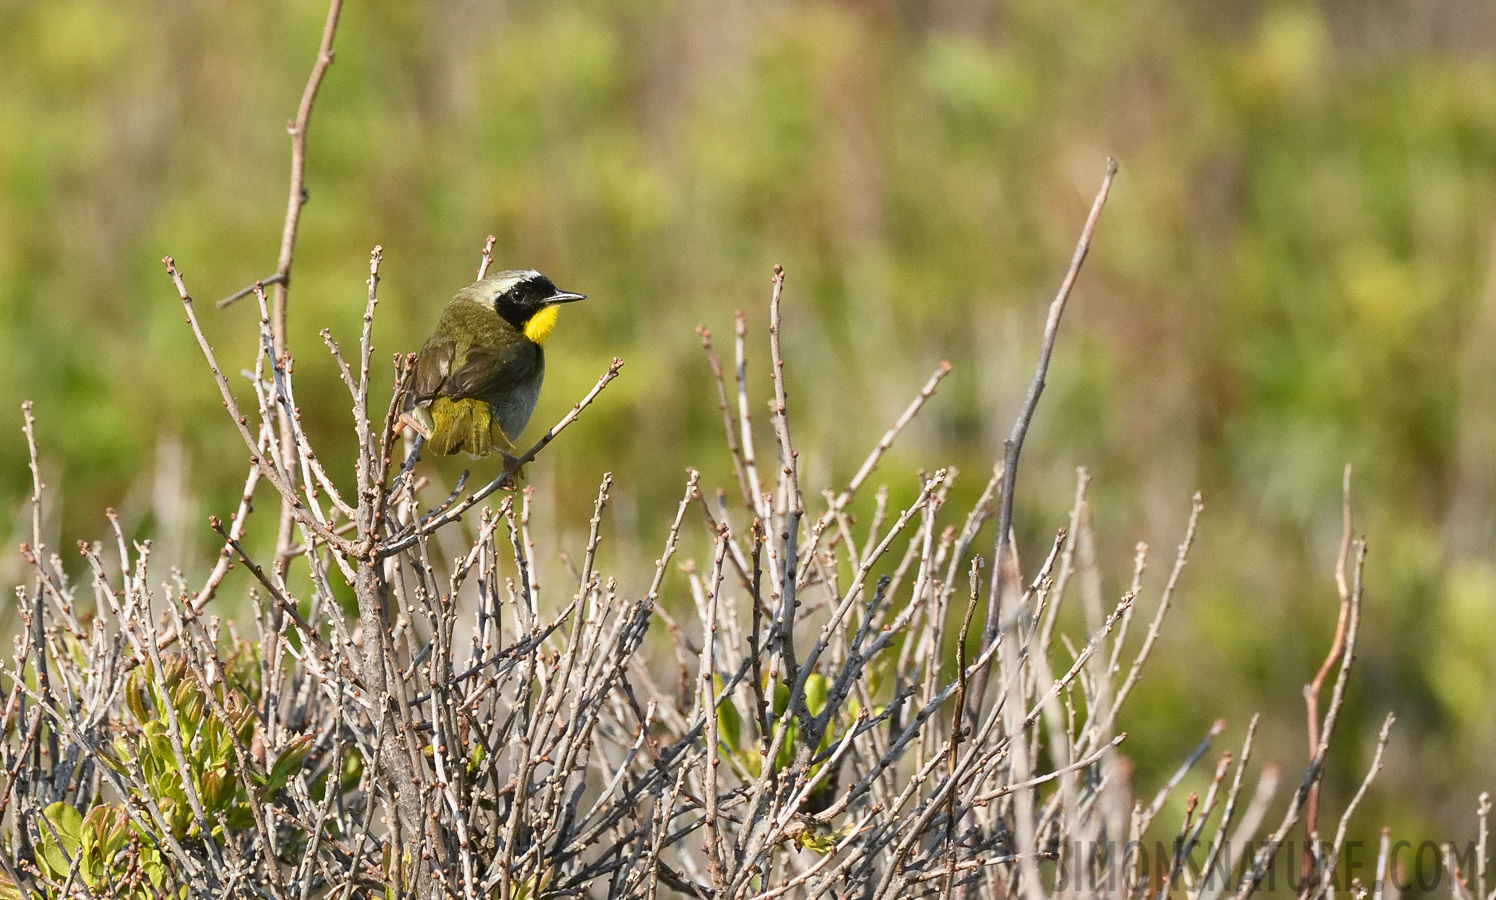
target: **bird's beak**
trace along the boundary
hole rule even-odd
[[[545,301],[549,304],[557,304],[585,300],[587,297],[583,294],[561,291],[559,291]]]

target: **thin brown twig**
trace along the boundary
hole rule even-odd
[[[487,236],[484,247],[481,254],[481,258],[476,280],[480,281],[485,278],[492,261],[492,252],[497,240],[495,235],[491,234]]]
[[[316,628],[302,616],[295,602],[285,594],[283,587],[277,584],[246,552],[239,541],[231,536],[216,517],[210,517],[210,525],[234,551],[249,570],[268,592],[283,612],[287,614],[303,633],[306,639],[316,647],[319,655],[331,665],[336,658],[332,651],[321,638]]]
[[[1482,900],[1494,900],[1496,893],[1488,890],[1488,857],[1490,830],[1489,821],[1492,805],[1491,795],[1487,792],[1483,792],[1478,799],[1477,815],[1478,819],[1477,864],[1477,889]]]
[[[358,446],[356,469],[359,508],[358,527],[362,538],[369,539],[373,529],[377,527],[379,513],[372,510],[377,504],[370,502],[376,492],[373,474],[376,464],[371,438],[368,411],[368,397],[372,351],[372,326],[377,303],[377,289],[379,282],[379,270],[382,259],[382,247],[376,244],[370,255],[367,297],[359,348],[359,377],[353,388],[355,438]],[[377,493],[387,496],[381,480]]]
[[[218,309],[225,309],[234,303],[255,292],[257,287],[263,288],[265,286],[279,284],[286,280],[286,276],[277,273],[258,280],[251,284],[238,290],[216,303]]]
[[[947,757],[948,778],[953,779],[957,777],[960,744],[964,730],[962,722],[965,703],[967,654],[966,647],[972,620],[980,592],[980,571],[982,559],[978,556],[971,560],[969,577],[970,589],[961,627],[956,644],[958,685],[954,703]],[[958,789],[952,789],[946,796],[946,826],[944,838],[948,852],[945,878],[941,891],[942,900],[950,898],[954,889],[956,868],[959,862],[956,836],[958,820],[957,813]]]
[[[1330,892],[1336,883],[1335,868],[1339,862],[1350,820],[1382,767],[1382,760],[1396,716],[1389,712],[1385,718],[1379,734],[1371,764],[1359,787],[1347,805],[1338,823],[1336,833],[1327,858],[1326,877],[1320,885],[1317,896],[1324,897]]]
[[[163,263],[182,300],[187,319],[219,387],[224,404],[241,435],[253,463],[259,468],[261,475],[273,485],[280,494],[285,505],[292,509],[295,519],[319,539],[345,553],[352,551],[355,547],[354,543],[334,533],[310,514],[298,496],[293,482],[283,476],[269,458],[270,454],[261,452],[258,441],[248,428],[248,419],[241,413],[237,402],[195,315],[192,298],[186,288],[181,273],[176,267],[172,258],[168,256],[163,259]]]
[[[725,376],[721,361],[711,341],[711,332],[704,326],[698,326],[696,330],[708,359],[714,381],[718,389],[719,407],[723,417],[728,452],[733,462],[736,479],[740,488],[745,507],[754,508],[754,500],[748,483],[743,454],[739,446],[736,433],[737,427],[729,401]]]
[[[1188,893],[1192,900],[1198,900],[1205,885],[1209,884],[1215,869],[1216,862],[1227,845],[1228,831],[1233,823],[1237,804],[1243,784],[1246,769],[1251,757],[1254,738],[1260,719],[1260,715],[1254,715],[1249,723],[1240,753],[1232,783],[1227,792],[1223,811],[1215,832],[1215,839],[1210,842],[1205,862],[1200,871],[1207,874],[1200,887]]]
[[[287,297],[301,212],[309,197],[306,185],[306,158],[308,129],[315,100],[328,69],[333,61],[333,46],[342,6],[342,0],[330,0],[317,58],[304,88],[295,118],[288,123],[287,130],[291,140],[291,165],[286,213],[284,219],[273,293],[271,326],[275,361],[284,362],[288,354],[287,335]],[[291,501],[283,495],[275,562],[276,571],[284,573],[294,541],[292,523],[297,517]],[[277,419],[284,464],[288,471],[294,467],[296,451],[292,439],[292,425],[288,411],[278,407]]]
[[[744,469],[748,478],[749,510],[767,522],[771,511],[763,501],[763,494],[756,461],[755,446],[751,425],[751,415],[747,387],[746,337],[747,333],[746,317],[739,309],[735,315],[734,347],[735,355],[735,367],[734,372],[737,391],[738,421],[741,432],[741,449]]]
[[[1099,739],[1114,726],[1121,708],[1139,679],[1141,671],[1149,656],[1159,636],[1165,616],[1169,610],[1175,590],[1192,548],[1200,516],[1204,509],[1203,498],[1197,491],[1192,500],[1191,514],[1173,566],[1153,618],[1139,650],[1120,689],[1115,693],[1115,697],[1100,729],[1090,732],[1087,737]]]
[[[1241,878],[1234,900],[1246,900],[1258,887],[1289,833],[1301,817],[1311,787],[1319,781],[1323,774],[1324,761],[1344,699],[1351,664],[1354,658],[1362,596],[1362,578],[1366,553],[1365,540],[1358,540],[1353,546],[1355,560],[1351,585],[1351,601],[1344,646],[1329,705],[1319,725],[1320,741],[1306,769],[1299,786],[1278,828],[1257,852],[1253,864]]]
[[[1319,743],[1319,698],[1324,681],[1344,650],[1351,599],[1346,568],[1353,538],[1353,523],[1351,503],[1351,467],[1348,463],[1343,470],[1342,534],[1335,572],[1335,579],[1340,602],[1335,636],[1323,662],[1313,679],[1303,690],[1306,709],[1309,753],[1312,757]],[[1306,838],[1301,869],[1301,883],[1307,884],[1314,865],[1313,849],[1317,836],[1319,786],[1316,782],[1310,789],[1305,809],[1304,821]]]
[[[22,403],[23,428],[28,450],[29,469],[32,479],[31,516],[32,543],[29,552],[34,558],[36,577],[35,586],[32,594],[30,631],[32,648],[35,652],[34,670],[42,705],[47,706],[51,700],[51,687],[44,632],[43,592],[47,575],[44,566],[45,551],[42,540],[42,508],[45,485],[41,477],[34,427],[33,404],[28,400]],[[54,760],[58,751],[56,732],[48,729],[48,750]],[[29,553],[24,543],[21,548],[23,555]]]
[[[702,788],[705,802],[703,812],[706,835],[704,843],[708,873],[717,896],[721,896],[732,877],[729,860],[724,857],[719,807],[719,783],[720,745],[717,726],[719,714],[715,682],[716,668],[714,653],[717,642],[719,597],[722,589],[727,536],[719,531],[711,578],[706,593],[706,608],[698,677],[700,684],[699,694],[703,715],[707,756]]]
[[[831,503],[836,510],[844,509],[865,481],[876,468],[883,455],[888,451],[901,433],[916,416],[936,391],[940,383],[952,370],[951,362],[942,361],[930,376],[920,391],[885,433],[848,484]]]
[[[1018,461],[1026,434],[1042,392],[1061,317],[1090,248],[1093,234],[1118,169],[1117,161],[1109,156],[1104,177],[1080,236],[1069,267],[1050,307],[1033,378],[1010,435],[1004,446],[1002,487],[1000,491],[996,541],[989,591],[989,598],[982,633],[983,647],[996,640],[1002,613],[1005,567],[1009,565],[1009,548]],[[967,705],[968,716],[973,722],[977,721],[986,690],[988,676],[986,668],[978,671],[973,679]]]
[[[780,346],[781,302],[786,274],[782,266],[775,264],[773,271],[773,290],[771,294],[769,331],[771,355],[771,378],[774,384],[774,416],[776,433],[779,440],[786,510],[793,523],[802,511],[798,475],[797,454],[791,441],[787,408],[787,392],[784,382],[784,361]],[[786,573],[793,573],[794,565],[789,553],[786,559]],[[787,585],[788,593],[792,593],[792,586]]]
[[[395,383],[390,402],[387,408],[376,451],[376,466],[370,488],[373,493],[374,508],[369,520],[369,531],[363,536],[366,543],[372,542],[380,522],[384,520],[388,506],[392,498],[392,489],[387,487],[393,462],[392,443],[400,430],[399,413],[405,397],[415,381],[417,354],[407,354],[396,359]],[[372,544],[368,551],[373,554]],[[415,493],[412,487],[411,496]]]
[[[841,514],[902,432],[934,394],[941,380],[953,369],[949,362],[943,361],[932,374],[920,391],[880,439],[846,487],[834,496],[827,492],[828,502],[827,508],[810,529],[810,540],[804,552],[807,558],[799,577],[804,579],[804,567],[808,567],[819,545],[826,528]],[[952,559],[952,566],[956,565],[959,559]]]

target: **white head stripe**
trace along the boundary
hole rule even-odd
[[[501,293],[511,290],[517,285],[526,281],[543,277],[540,273],[532,269],[525,270],[512,270],[495,273],[493,286],[495,293]]]

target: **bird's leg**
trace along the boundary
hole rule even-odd
[[[430,430],[425,426],[414,416],[407,412],[402,412],[398,418],[397,423],[400,428],[408,428],[414,431],[423,439],[429,439],[431,435]]]
[[[499,449],[504,461],[503,473],[501,486],[511,489],[517,487],[520,474],[523,466],[518,458],[507,450]]]

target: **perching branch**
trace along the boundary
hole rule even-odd
[[[608,369],[589,392],[554,426],[538,439],[527,451],[506,464],[501,474],[453,506],[445,506],[429,513],[410,531],[380,546],[376,552],[376,556],[388,556],[413,546],[421,535],[428,534],[460,518],[467,510],[506,484],[512,483],[514,474],[524,465],[532,460],[567,427],[579,417],[583,409],[590,405],[607,385],[617,377],[623,365],[622,358],[614,358]]]

